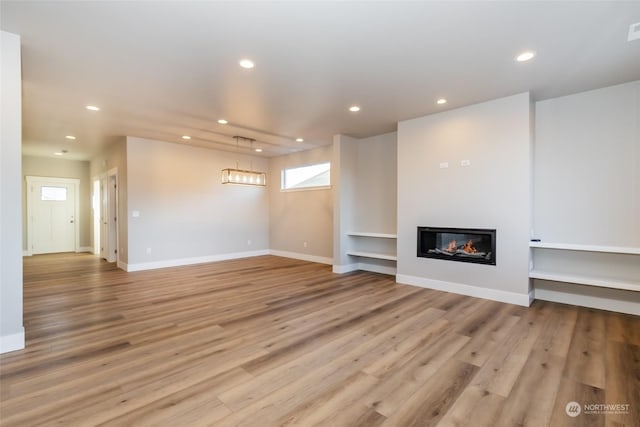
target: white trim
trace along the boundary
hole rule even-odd
[[[93,248],[89,246],[82,246],[77,249],[76,252],[84,252],[93,253]]]
[[[14,351],[21,350],[25,348],[25,334],[24,327],[22,327],[20,332],[16,333],[10,335],[0,336],[0,354]]]
[[[592,308],[640,316],[640,303],[626,300],[623,297],[619,299],[607,298],[603,296],[591,295],[587,295],[576,289],[577,293],[565,292],[561,290],[552,289],[534,288],[535,298],[541,300]],[[620,291],[614,290],[613,293],[621,293],[630,291]],[[567,285],[575,288],[577,285]],[[605,288],[600,289],[605,290]]]
[[[327,185],[329,186],[322,186],[302,187],[300,188],[280,189],[280,192],[286,193],[290,192],[309,191],[327,190],[331,190],[331,185]]]
[[[313,262],[324,264],[333,265],[333,259],[331,258],[314,255],[284,251],[270,249],[269,254],[277,256],[296,259]]]
[[[532,298],[531,293],[521,294],[505,291],[474,286],[451,282],[429,279],[421,277],[400,274],[396,276],[396,282],[420,287],[465,295],[480,298],[502,302],[524,306],[529,306]]]
[[[233,253],[206,256],[187,258],[167,260],[143,263],[129,264],[119,262],[118,266],[124,266],[126,272],[131,272],[155,269],[172,267],[196,264],[214,262],[241,258],[245,258],[257,256],[270,255],[270,250],[259,250],[257,251],[252,251]]]
[[[119,268],[125,271],[129,271],[128,268],[129,268],[128,264],[124,262],[119,259],[118,259],[116,264],[118,268]]]
[[[333,265],[332,272],[338,274],[342,274],[347,273],[358,270],[359,268],[358,262],[353,264],[339,265]]]
[[[32,256],[32,255],[29,251],[25,250],[23,250],[23,256]]]
[[[80,179],[74,178],[61,178],[53,177],[31,176],[25,176],[26,186],[26,192],[27,216],[26,220],[27,226],[27,256],[33,255],[32,204],[32,190],[31,186],[36,182],[65,184],[74,186],[75,199],[74,214],[75,238],[75,251],[79,253],[80,243]]]

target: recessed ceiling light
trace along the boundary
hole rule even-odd
[[[54,152],[53,154],[57,156],[61,156],[65,153],[61,152]]]
[[[71,135],[68,135],[64,137],[67,139],[72,140],[76,140],[76,137]]]
[[[182,138],[182,139],[186,140],[190,140],[191,138],[191,137],[187,135],[183,135]]]
[[[91,105],[87,105],[85,108],[88,110],[95,111],[99,111],[100,109],[99,107]]]
[[[255,67],[255,63],[251,60],[246,58],[239,61],[239,65],[243,68],[247,69],[251,69]]]
[[[519,54],[515,59],[519,62],[525,62],[530,60],[536,56],[535,52],[531,51],[527,51]]]
[[[443,98],[441,98],[436,101],[438,105],[446,104],[447,102],[447,100]]]
[[[302,138],[298,138],[297,137],[296,142],[304,142],[304,139]]]
[[[219,119],[218,122],[220,124],[228,124],[228,121],[224,119]]]
[[[260,148],[256,148],[255,151],[257,152],[261,152],[264,151]]]
[[[349,111],[354,112],[358,112],[362,109],[357,105],[352,105],[354,106],[349,107]]]

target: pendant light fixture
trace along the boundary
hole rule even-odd
[[[239,162],[237,159],[236,164],[236,168],[231,168],[223,169],[221,176],[222,184],[236,184],[258,186],[266,187],[266,173],[257,171],[239,169]],[[249,142],[251,149],[255,139],[238,136],[233,137],[236,141],[236,151],[239,151],[239,141],[241,140]]]

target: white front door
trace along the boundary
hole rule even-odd
[[[49,178],[27,177],[27,183],[30,197],[29,212],[28,240],[33,254],[64,252],[72,252],[77,250],[77,196],[78,180],[71,179]]]

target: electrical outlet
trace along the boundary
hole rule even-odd
[[[150,247],[149,247],[147,248],[146,249],[146,254],[151,254],[151,250],[152,251]]]
[[[250,239],[248,240],[247,241],[247,245],[250,246],[251,246],[252,242]]]
[[[307,248],[308,244],[306,241],[304,242],[303,243],[303,247],[306,248]]]

